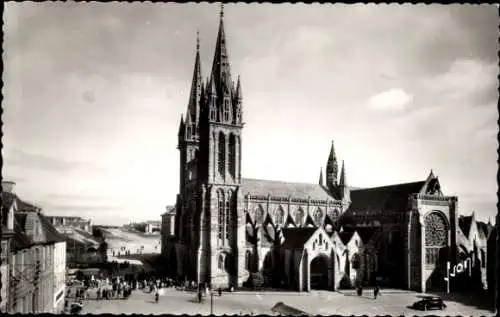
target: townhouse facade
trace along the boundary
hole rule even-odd
[[[51,224],[49,220],[41,213],[40,208],[22,200],[13,192],[14,186],[4,186],[2,181],[2,227],[6,227],[7,233],[10,225],[12,233],[8,244],[3,242],[2,247],[7,246],[4,252],[8,265],[2,269],[7,272],[8,283],[2,285],[2,310],[9,313],[60,313],[64,307],[65,285],[65,258],[57,254],[57,250],[65,252],[66,244],[64,239]],[[2,241],[7,240],[2,230]],[[3,219],[8,219],[4,223]]]

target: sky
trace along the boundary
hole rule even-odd
[[[497,193],[498,7],[490,5],[456,5],[226,4],[224,17],[229,57],[233,78],[241,74],[245,125],[242,141],[242,169],[243,177],[317,183],[321,167],[325,168],[332,139],[339,160],[344,160],[348,184],[359,187],[371,187],[424,180],[432,169],[439,178],[444,194],[459,196],[459,212],[464,215],[475,211],[478,218],[486,221],[497,214]],[[177,134],[180,117],[186,111],[194,63],[197,30],[199,30],[203,78],[209,75],[215,47],[220,9],[218,4],[59,2],[7,2],[4,13],[3,132],[3,177],[16,182],[16,192],[24,199],[40,205],[47,214],[83,216],[99,224],[116,224],[159,218],[166,206],[175,204],[179,184]]]

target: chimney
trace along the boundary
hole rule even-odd
[[[11,181],[2,181],[2,191],[9,193],[14,193],[14,188],[16,184],[15,182]]]

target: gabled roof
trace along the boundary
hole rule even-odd
[[[476,221],[477,226],[478,230],[479,237],[484,240],[486,240],[491,232],[492,230],[492,226],[487,226],[489,225],[481,221]]]
[[[471,226],[472,222],[472,216],[460,216],[458,219],[458,223],[460,228],[465,236],[466,237],[468,238],[469,236]]]
[[[267,196],[269,193],[271,196],[286,197],[290,196],[296,198],[308,199],[310,197],[311,199],[318,200],[334,199],[334,197],[330,194],[326,188],[318,184],[285,182],[281,181],[265,180],[244,178],[242,181],[242,190],[244,194],[249,193],[253,195],[258,195]]]
[[[304,245],[307,241],[317,230],[317,228],[284,228],[283,230],[284,242],[283,247],[289,249],[302,249]]]
[[[356,231],[343,231],[338,233],[339,236],[344,245],[347,245],[349,243],[353,236],[355,232]]]
[[[383,210],[402,211],[406,211],[408,202],[408,197],[412,194],[418,193],[424,185],[426,181],[421,181],[417,182],[407,183],[381,187],[353,190],[351,192],[351,204],[348,211],[366,210],[372,208]]]
[[[367,244],[374,235],[379,229],[375,228],[365,227],[360,227],[362,228],[357,227],[356,230],[361,239],[364,244]]]

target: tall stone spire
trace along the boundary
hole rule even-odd
[[[199,31],[197,32],[196,47],[196,52],[194,68],[193,74],[190,94],[186,118],[189,116],[192,122],[198,125],[199,121],[200,113],[200,102],[202,87],[201,67],[199,47],[200,47]]]
[[[213,63],[212,68],[212,76],[216,86],[217,91],[220,97],[223,94],[230,93],[232,85],[229,60],[227,50],[226,40],[224,26],[224,10],[223,4],[221,4],[220,19],[219,27],[215,51]]]
[[[322,167],[320,167],[320,172],[319,181],[319,185],[323,186],[323,176]]]
[[[345,186],[347,185],[345,171],[345,165],[343,159],[342,161],[342,165],[340,174],[339,185],[341,186]]]
[[[338,167],[337,160],[334,147],[334,143],[332,140],[331,150],[328,158],[326,170],[326,185],[330,188],[336,187],[337,183]]]

